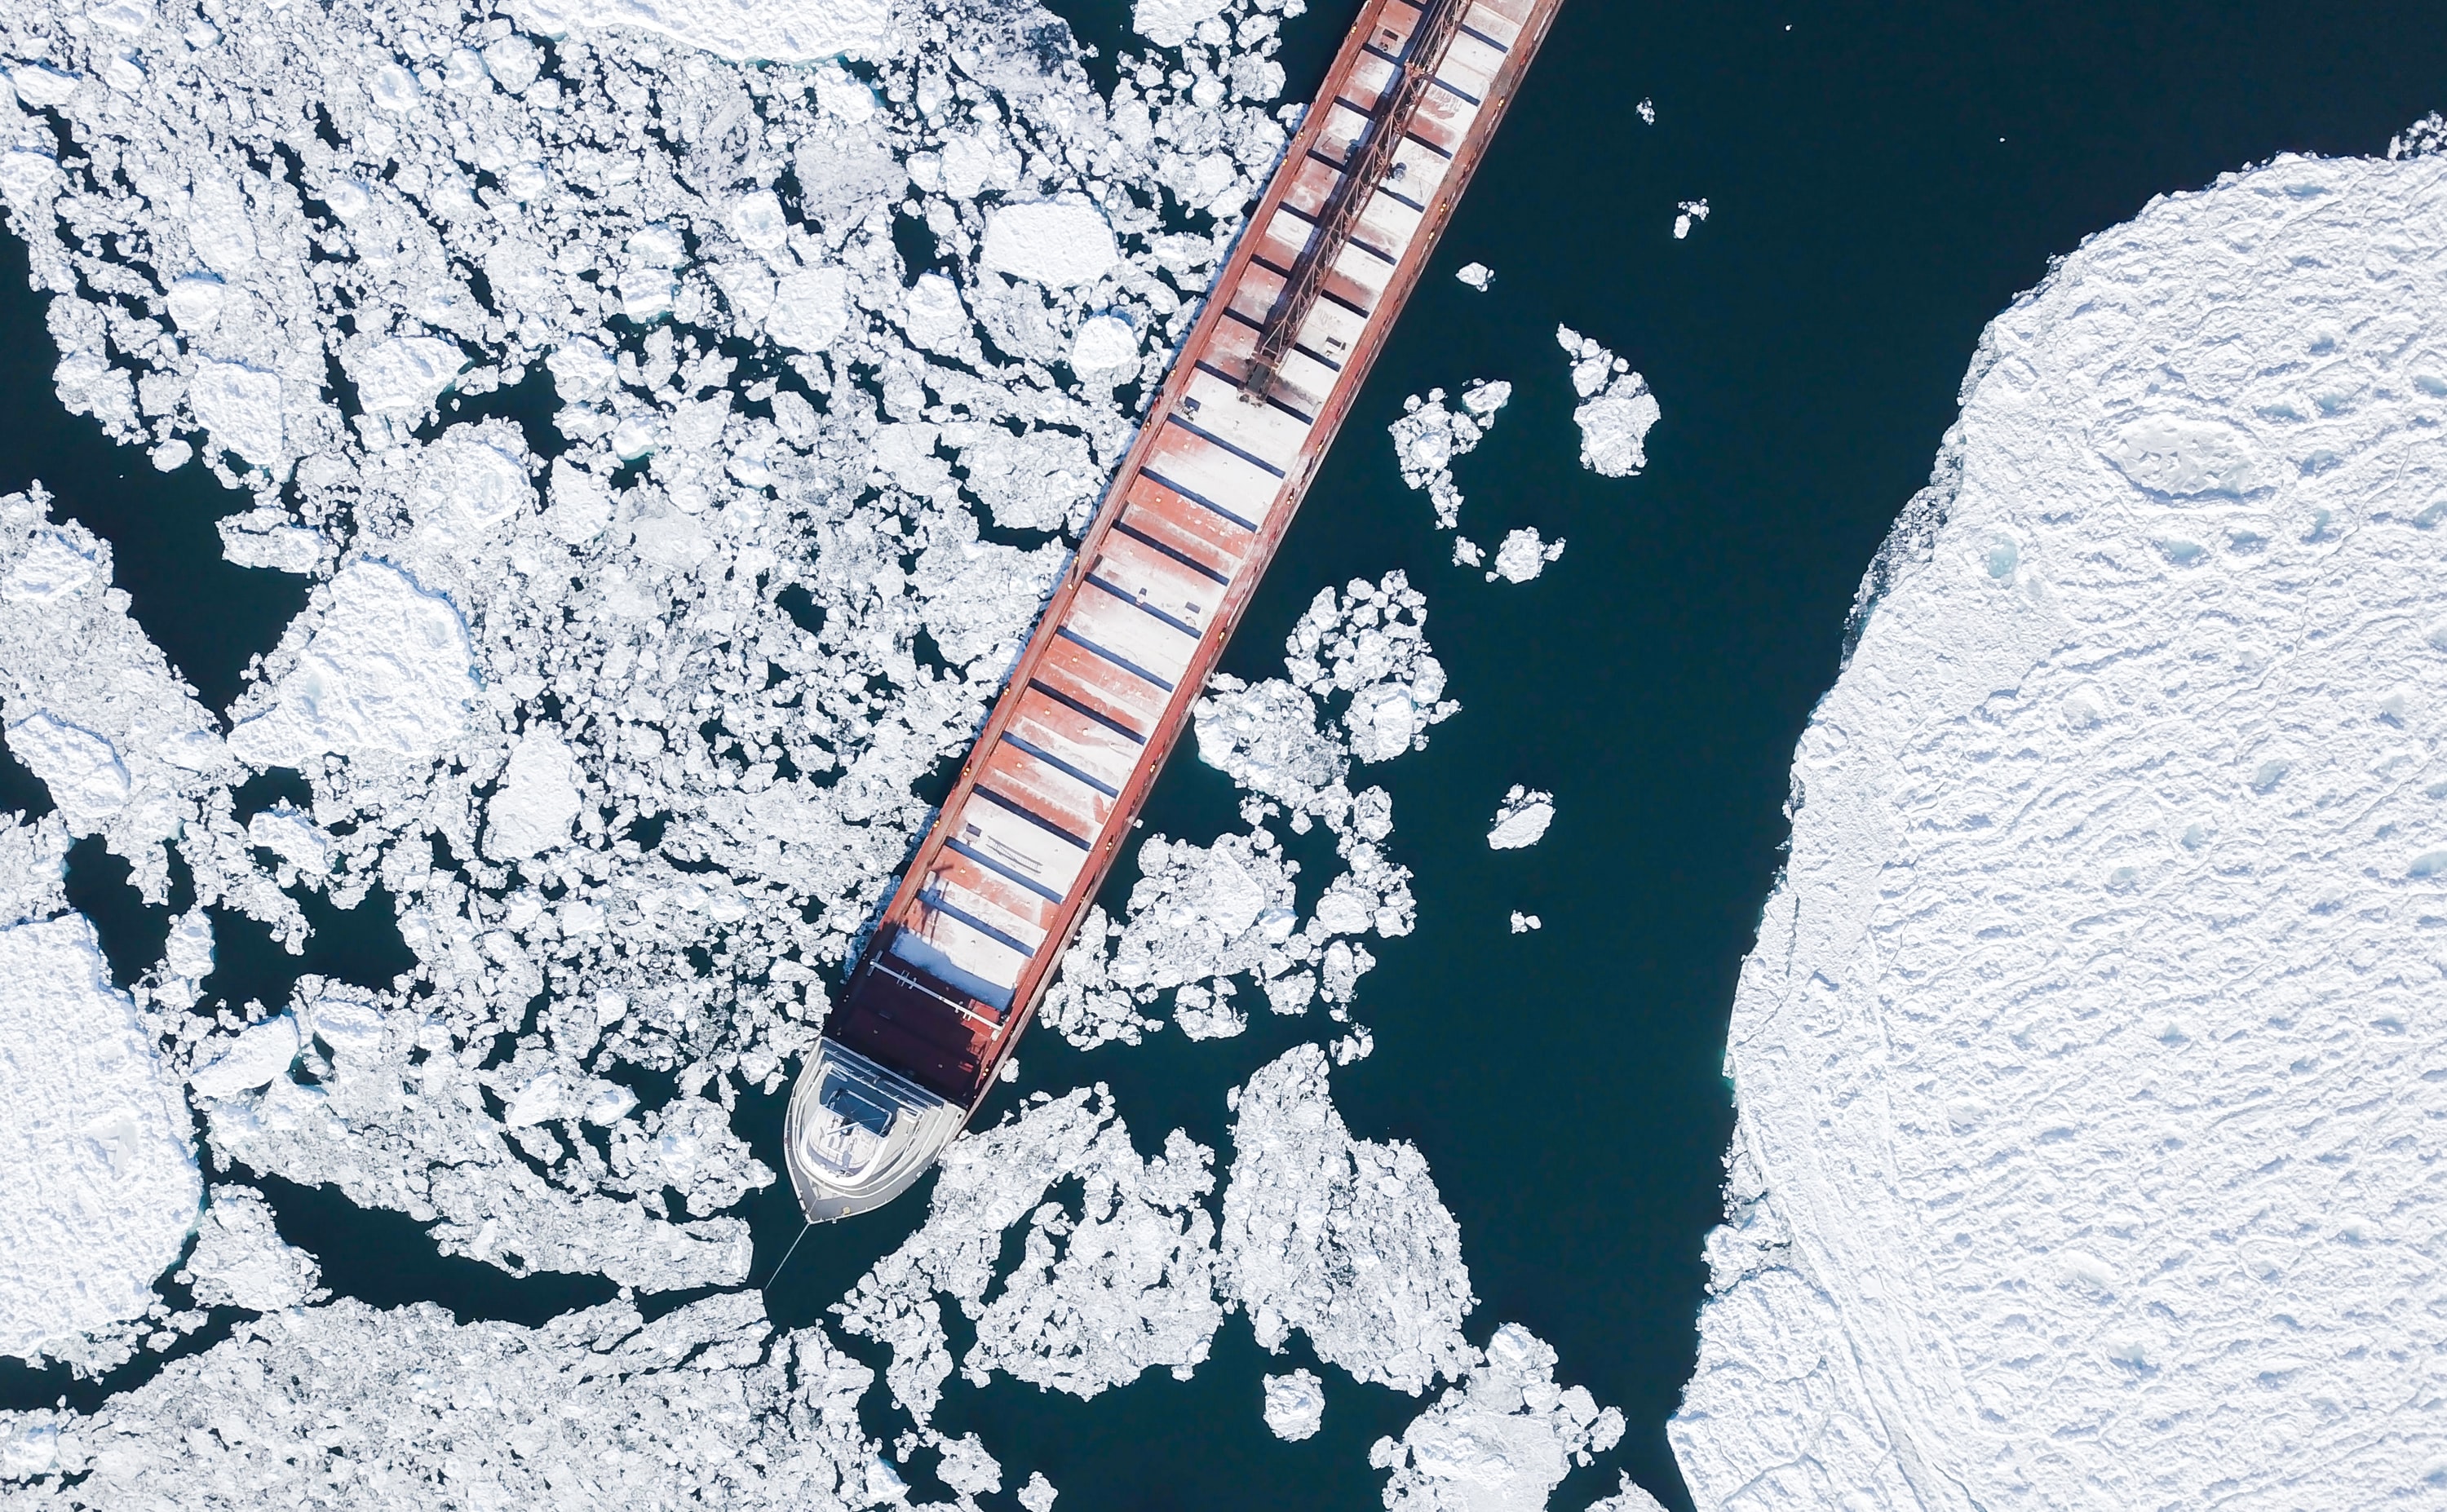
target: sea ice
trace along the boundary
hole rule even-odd
[[[1543,921],[1539,916],[1514,911],[1509,915],[1509,926],[1511,934],[1520,935],[1542,929]]]
[[[125,805],[130,792],[130,776],[110,744],[100,736],[46,713],[38,713],[7,727],[6,739],[9,750],[43,783],[72,826],[82,831],[96,828]]]
[[[1645,467],[1644,439],[1662,412],[1642,377],[1608,350],[1566,327],[1558,327],[1558,341],[1571,360],[1571,378],[1581,402],[1573,416],[1583,434],[1583,466],[1607,477],[1634,477]]]
[[[1461,1333],[1460,1323],[1475,1302],[1460,1252],[1458,1226],[1442,1203],[1422,1156],[1408,1143],[1380,1143],[1353,1138],[1331,1101],[1325,1052],[1301,1044],[1261,1069],[1235,1094],[1234,1156],[1224,1187],[1220,1276],[1226,1298],[1247,1313],[1259,1344],[1277,1351],[1293,1330],[1306,1333],[1319,1360],[1346,1369],[1357,1380],[1418,1394],[1440,1377],[1459,1379],[1477,1356]]]
[[[319,1266],[312,1256],[286,1243],[277,1233],[269,1205],[252,1187],[218,1184],[211,1189],[194,1250],[180,1273],[199,1307],[233,1306],[259,1313],[277,1312],[324,1299]]]
[[[1456,279],[1475,291],[1484,292],[1490,286],[1494,276],[1493,272],[1484,264],[1473,261],[1465,265],[1455,273]]]
[[[1725,1063],[1740,1106],[1697,1370],[1670,1437],[1700,1507],[2376,1506],[2433,1497],[2446,1444],[2434,1363],[2447,1353],[2431,1131],[2445,1114],[2430,923],[2442,909],[2442,615],[2437,425],[2447,369],[2434,249],[2447,243],[2447,159],[2321,161],[2284,155],[2089,239],[1985,331],[1934,473],[1864,580],[1848,664],[1798,743],[1790,859],[1738,983]]]
[[[1300,1442],[1319,1432],[1325,1405],[1320,1379],[1303,1367],[1284,1375],[1268,1375],[1263,1378],[1263,1416],[1269,1429],[1286,1442]]]
[[[647,1324],[626,1301],[565,1314],[535,1330],[496,1320],[461,1323],[431,1303],[383,1312],[350,1298],[240,1324],[230,1338],[85,1413],[63,1409],[0,1415],[0,1474],[13,1481],[11,1506],[31,1508],[419,1503],[446,1487],[451,1501],[494,1507],[698,1505],[743,1509],[867,1508],[897,1500],[872,1472],[880,1446],[861,1434],[856,1405],[874,1376],[815,1328],[779,1332],[754,1292],[698,1300]]]
[[[886,0],[692,0],[684,5],[668,0],[518,0],[509,8],[522,26],[541,36],[560,37],[578,28],[620,28],[645,30],[727,59],[789,65],[824,61],[840,55],[871,56],[882,47],[891,9]],[[503,67],[489,51],[486,57],[496,79],[515,94],[534,78],[533,66],[522,58],[515,71]]]
[[[1673,235],[1676,239],[1685,239],[1694,226],[1706,220],[1709,215],[1709,203],[1702,198],[1682,201],[1678,204],[1678,213],[1673,225]]]
[[[1553,794],[1514,784],[1508,791],[1487,838],[1489,848],[1499,850],[1524,848],[1536,844],[1544,836],[1554,818]]]
[[[511,752],[500,787],[489,805],[485,850],[498,860],[530,858],[568,841],[581,807],[578,769],[567,746],[547,726],[522,736]]]
[[[111,985],[91,927],[82,914],[0,928],[0,1067],[7,1067],[7,1095],[0,1098],[0,1154],[9,1173],[9,1200],[0,1206],[0,1353],[25,1358],[143,1314],[153,1303],[152,1284],[173,1266],[194,1225],[202,1192],[186,1111],[133,1002]]]
[[[1527,582],[1539,576],[1546,564],[1560,558],[1566,544],[1561,539],[1548,543],[1543,541],[1534,527],[1510,531],[1498,549],[1494,570],[1487,575],[1487,581],[1501,579],[1515,583]]]
[[[1389,1512],[1508,1512],[1544,1506],[1575,1464],[1585,1465],[1619,1443],[1625,1427],[1618,1408],[1599,1408],[1586,1388],[1559,1389],[1553,1382],[1556,1351],[1515,1323],[1498,1327],[1481,1361],[1407,1427],[1400,1440],[1381,1438],[1371,1447],[1370,1465],[1393,1471],[1382,1499]]]

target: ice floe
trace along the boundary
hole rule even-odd
[[[9,1169],[9,1200],[0,1206],[0,1353],[28,1359],[83,1335],[143,1315],[154,1303],[153,1283],[173,1266],[194,1226],[202,1192],[185,1108],[132,1000],[112,986],[91,927],[80,914],[0,928],[0,1064],[9,1068],[7,1095],[0,1099],[0,1146]]]
[[[1489,848],[1500,850],[1524,848],[1538,843],[1554,819],[1553,794],[1514,784],[1508,791],[1487,838]]]
[[[1554,1350],[1516,1324],[1499,1326],[1480,1361],[1406,1427],[1400,1439],[1380,1438],[1370,1451],[1371,1465],[1393,1471],[1382,1498],[1389,1512],[1501,1512],[1542,1507],[1571,1468],[1614,1446],[1623,1434],[1624,1419],[1616,1408],[1600,1408],[1584,1387],[1557,1388],[1552,1377],[1557,1359]]]
[[[1542,574],[1546,564],[1560,558],[1567,543],[1562,539],[1545,543],[1535,527],[1513,530],[1508,534],[1498,550],[1494,569],[1487,575],[1487,581],[1504,580],[1515,583],[1531,581]]]
[[[2444,1110],[2429,931],[2441,886],[2441,585],[2437,428],[2447,374],[2433,250],[2447,238],[2447,160],[2320,161],[2283,156],[2091,238],[1985,331],[1936,469],[1864,581],[1849,661],[1800,740],[1793,774],[1791,857],[1739,979],[1725,1065],[1740,1106],[1697,1370],[1670,1436],[1701,1507],[2294,1504],[2371,1506],[2431,1496],[2446,1445],[2432,1366],[2447,1347],[2429,1132]]]
[[[1660,407],[1641,374],[1631,370],[1627,361],[1567,327],[1558,327],[1558,342],[1570,359],[1572,385],[1581,402],[1573,414],[1583,435],[1582,459],[1584,466],[1605,477],[1634,477],[1645,467],[1644,439],[1661,415]]]
[[[1305,1333],[1319,1359],[1348,1370],[1356,1379],[1417,1394],[1440,1378],[1459,1379],[1477,1358],[1459,1327],[1475,1301],[1460,1253],[1458,1225],[1442,1204],[1422,1155],[1408,1143],[1382,1143],[1353,1138],[1331,1101],[1325,1052],[1303,1044],[1259,1070],[1235,1093],[1234,1157],[1225,1181],[1219,1273],[1224,1295],[1248,1315],[1260,1345],[1278,1351],[1292,1331]]]
[[[1676,239],[1685,239],[1694,226],[1706,221],[1710,212],[1708,201],[1702,198],[1679,202],[1673,227],[1673,235]]]
[[[180,1273],[199,1307],[233,1306],[259,1313],[273,1313],[324,1299],[319,1266],[313,1256],[289,1244],[278,1235],[269,1204],[252,1188],[236,1185],[214,1185],[198,1232],[196,1246]]]
[[[1299,1442],[1314,1436],[1320,1429],[1325,1404],[1322,1380],[1305,1369],[1298,1369],[1285,1375],[1268,1375],[1263,1378],[1263,1418],[1269,1429],[1286,1442]]]
[[[1494,278],[1493,271],[1484,264],[1473,261],[1456,271],[1455,278],[1466,286],[1482,293],[1489,288]]]

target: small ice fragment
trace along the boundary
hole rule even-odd
[[[252,817],[247,827],[248,845],[270,850],[301,872],[311,876],[322,876],[328,869],[328,841],[311,816],[285,800]]]
[[[1463,266],[1456,274],[1457,280],[1476,291],[1485,292],[1492,282],[1494,275],[1491,270],[1484,264],[1473,261]]]
[[[1708,202],[1702,198],[1683,201],[1678,203],[1678,215],[1673,227],[1673,235],[1677,240],[1685,238],[1694,225],[1706,220],[1709,214]]]
[[[292,524],[287,515],[276,509],[261,509],[226,517],[217,522],[225,558],[237,566],[276,570],[299,575],[312,574],[321,561],[325,541],[319,532]]]
[[[0,585],[0,602],[47,604],[72,595],[95,579],[99,570],[94,554],[56,528],[37,531]]]
[[[1635,110],[1645,123],[1654,124],[1657,113],[1652,99],[1644,98],[1638,103]]]
[[[772,312],[765,317],[766,333],[778,345],[808,352],[822,351],[847,330],[850,319],[845,274],[837,267],[825,265],[788,274],[777,280]]]
[[[1470,567],[1477,567],[1483,564],[1486,550],[1467,537],[1456,535],[1453,545],[1452,559],[1455,565]]]
[[[1510,916],[1510,929],[1513,934],[1517,935],[1538,930],[1543,927],[1543,921],[1538,916],[1513,911]]]
[[[1083,199],[1061,199],[1004,205],[993,212],[987,223],[981,257],[986,269],[1055,289],[1095,282],[1119,261],[1119,251],[1110,229],[1100,211]]]
[[[1263,1415],[1267,1426],[1277,1436],[1288,1442],[1298,1442],[1313,1436],[1319,1430],[1324,1405],[1321,1379],[1303,1367],[1286,1375],[1266,1375],[1263,1380]]]
[[[1500,807],[1487,842],[1493,850],[1523,848],[1538,843],[1554,818],[1553,794],[1514,784]]]
[[[1028,1482],[1016,1495],[1016,1500],[1025,1512],[1050,1512],[1058,1495],[1056,1489],[1040,1471],[1032,1473]]]

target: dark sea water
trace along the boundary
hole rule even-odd
[[[1671,1506],[1688,1506],[1662,1432],[1689,1370],[1733,1105],[1719,1068],[1733,980],[1778,863],[1791,745],[1837,670],[1853,589],[1899,506],[1925,481],[1981,326],[2068,249],[2168,193],[2285,150],[2364,155],[2447,97],[2447,22],[2433,5],[1648,6],[1571,0],[1225,661],[1244,677],[1280,672],[1281,637],[1319,587],[1400,567],[1431,596],[1430,636],[1464,708],[1421,752],[1368,772],[1395,796],[1394,858],[1416,871],[1419,932],[1383,946],[1358,1003],[1377,1051],[1336,1077],[1336,1102],[1357,1134],[1418,1143],[1459,1225],[1480,1304],[1471,1337],[1518,1320],[1561,1351],[1560,1373],[1627,1414],[1624,1446],[1565,1484],[1554,1505],[1577,1510],[1625,1469]],[[1366,1447],[1421,1404],[1328,1371],[1325,1430],[1300,1446],[1278,1444],[1261,1423],[1258,1375],[1311,1357],[1264,1357],[1236,1316],[1192,1382],[1159,1373],[1087,1404],[1010,1383],[950,1389],[938,1426],[979,1432],[1016,1484],[1042,1468],[1071,1511],[1377,1505]],[[242,503],[193,467],[165,479],[56,407],[42,317],[12,243],[0,270],[0,490],[39,476],[113,545],[139,620],[217,705],[304,599],[298,579],[220,563],[210,520]],[[599,1282],[507,1276],[436,1254],[412,1223],[319,1193],[274,1187],[285,1233],[318,1253],[333,1289],[385,1304],[432,1298],[461,1314],[529,1321],[609,1295]],[[1024,1046],[1016,1095],[1106,1081],[1144,1150],[1177,1125],[1230,1161],[1224,1090],[1323,1024],[1258,1013],[1242,1038],[1074,1052],[1046,1032]],[[1515,587],[1452,565],[1425,499],[1401,487],[1384,429],[1407,394],[1483,377],[1517,385],[1488,444],[1458,464],[1464,531],[1489,547],[1522,524],[1570,545],[1539,581]],[[1580,469],[1558,322],[1604,341],[1646,375],[1664,407],[1643,478],[1606,482]],[[922,1216],[922,1195],[881,1216],[811,1234],[767,1295],[783,1323],[811,1322]],[[1155,790],[1147,828],[1202,841],[1239,826],[1230,784],[1185,753]],[[118,954],[146,962],[163,926],[85,849],[74,880]],[[1561,818],[1534,850],[1491,854],[1483,834],[1512,782],[1554,789]],[[1292,93],[1309,92],[1357,5],[1331,0],[1288,28]],[[751,1200],[761,1281],[801,1228],[785,1186]],[[276,993],[302,964],[243,950],[215,985],[237,998]],[[1128,42],[1126,3],[1056,0],[1106,62]],[[370,921],[332,920],[316,949],[378,962],[396,944]],[[92,1393],[21,1370],[0,1377],[9,1406]],[[777,1166],[780,1104],[749,1101],[741,1123]],[[1704,197],[1714,212],[1684,242],[1670,237],[1676,201]],[[1485,295],[1450,277],[1472,258],[1497,271]],[[40,803],[39,786],[9,770],[0,803]],[[1511,909],[1542,915],[1542,932],[1511,936]],[[1125,867],[1104,901],[1117,911],[1133,877]]]

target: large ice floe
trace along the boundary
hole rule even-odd
[[[1740,1106],[1698,1366],[1671,1439],[1701,1507],[2375,1506],[2435,1501],[2447,1450],[2447,1289],[2439,1281],[2435,1130],[2443,1115],[2437,932],[2447,896],[2447,159],[2273,161],[2094,237],[1986,330],[1936,470],[1864,582],[1849,662],[1798,744],[1790,862],[1740,978],[1726,1062]]]

